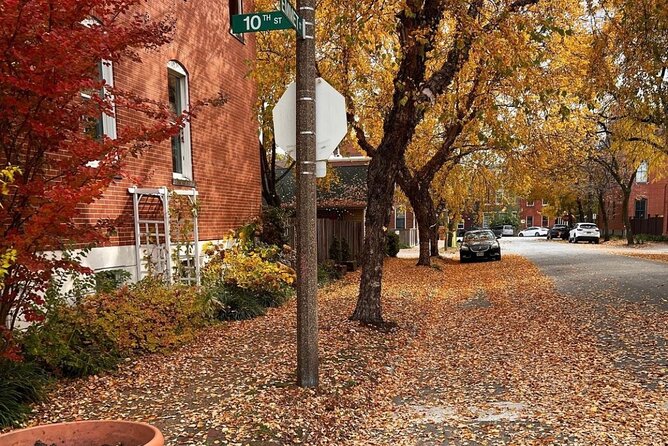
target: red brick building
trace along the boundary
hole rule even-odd
[[[668,235],[668,179],[659,179],[647,165],[642,165],[636,175],[636,180],[633,186],[630,198],[628,211],[634,234]],[[610,232],[621,235],[624,231],[624,226],[622,218],[622,195],[615,187],[608,192],[606,199],[606,208],[608,217]],[[598,225],[602,225],[601,220]]]
[[[249,61],[255,60],[255,37],[250,34],[236,36],[231,33],[230,15],[253,10],[253,2],[238,0],[211,2],[200,0],[177,2],[161,0],[144,4],[152,17],[173,16],[176,20],[176,31],[172,42],[156,51],[141,54],[142,63],[126,61],[102,68],[102,76],[114,86],[163,103],[169,103],[176,112],[187,110],[191,103],[216,97],[221,92],[229,99],[222,107],[203,107],[178,136],[147,151],[140,157],[129,161],[129,179],[119,179],[106,192],[104,198],[83,212],[83,217],[95,220],[101,218],[120,219],[117,233],[105,247],[95,248],[86,261],[97,270],[122,268],[132,272],[133,276],[142,275],[141,259],[146,256],[156,257],[155,249],[170,252],[170,243],[164,239],[170,231],[169,217],[164,211],[166,197],[172,191],[178,191],[197,201],[197,230],[193,232],[199,242],[222,239],[227,232],[259,214],[261,203],[258,133],[254,110],[257,89],[249,76]],[[141,125],[141,116],[120,111],[115,117],[103,116],[102,129],[109,137],[115,137],[118,130],[129,123]]]
[[[534,226],[550,227],[556,223],[561,223],[560,219],[556,219],[548,215],[544,211],[544,207],[548,206],[548,203],[542,200],[518,199],[519,208],[520,230]]]

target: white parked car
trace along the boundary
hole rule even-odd
[[[533,226],[535,227],[530,227],[519,232],[518,231],[518,235],[519,237],[528,236],[534,236],[538,237],[541,236],[545,236],[548,234],[549,230],[548,228],[542,227],[537,227]]]
[[[575,227],[569,231],[569,243],[576,243],[580,241],[586,241],[598,244],[600,240],[600,231],[596,224],[592,223],[576,223]]]

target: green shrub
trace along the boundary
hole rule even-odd
[[[40,400],[42,396],[44,388],[48,381],[46,373],[34,363],[24,362],[17,362],[2,358],[0,358],[0,427],[7,427],[14,426],[23,420],[30,411],[29,403],[34,403]]]
[[[132,286],[125,286],[112,293],[100,293],[82,298],[74,305],[63,303],[52,305],[46,313],[46,319],[42,324],[29,327],[22,340],[26,356],[56,375],[73,376],[82,376],[99,373],[113,368],[122,357],[137,353],[165,351],[179,346],[193,339],[198,329],[205,324],[204,299],[191,288],[179,285],[170,286],[157,279],[148,278]]]
[[[183,285],[169,285],[155,278],[147,278],[130,287],[124,287],[111,294],[99,294],[88,298],[81,304],[90,316],[91,323],[102,329],[113,341],[118,350],[125,354],[140,352],[156,352],[169,350],[188,342],[194,338],[198,329],[205,324],[205,311],[203,298],[194,289]]]
[[[230,241],[223,244],[205,244],[206,264],[202,271],[202,296],[207,314],[211,317],[223,320],[236,320],[247,319],[266,314],[266,307],[278,307],[293,297],[296,273],[289,265],[294,264],[294,253],[288,245],[279,246],[265,243],[259,239],[260,227],[258,221],[252,221],[234,232]],[[279,210],[267,211],[267,213],[277,218],[281,217]]]
[[[119,362],[120,355],[111,336],[92,320],[85,308],[79,305],[70,306],[64,303],[51,307],[47,312],[46,319],[41,325],[31,325],[21,339],[25,355],[28,359],[37,363],[53,374],[60,376],[76,377],[99,373],[112,368]]]
[[[319,264],[317,272],[318,276],[318,284],[322,286],[327,284],[335,280],[341,279],[342,275],[340,269],[337,268],[335,261],[330,259],[323,262]]]
[[[294,295],[294,284],[296,277],[295,271],[281,261],[286,257],[291,255],[288,247],[280,248],[276,246],[259,244],[251,246],[240,243],[229,249],[224,249],[220,246],[212,245],[206,247],[205,251],[209,258],[202,275],[204,289],[218,288],[222,285],[241,288],[250,291],[264,306],[273,307],[280,306]]]
[[[635,241],[640,244],[644,244],[646,242],[668,242],[668,236],[659,235],[643,234],[638,234],[634,236]]]
[[[339,239],[335,236],[334,236],[330,245],[329,250],[329,259],[333,260],[334,262],[339,263],[350,261],[350,250],[348,242],[345,238]]]
[[[243,320],[255,318],[266,314],[266,307],[259,296],[255,294],[251,291],[234,285],[219,284],[218,286],[208,289],[205,294],[210,310],[212,316],[220,320]]]
[[[386,235],[386,255],[392,257],[396,257],[400,249],[400,239],[399,235],[393,232],[388,232]]]
[[[95,282],[95,291],[98,293],[111,293],[130,281],[131,275],[128,271],[121,269],[112,269],[114,270],[109,270],[97,272],[94,276]]]
[[[264,207],[261,218],[262,224],[260,239],[264,244],[282,246],[288,243],[286,227],[289,215],[289,211],[279,207]]]
[[[329,247],[329,258],[335,262],[341,262],[342,260],[341,244],[339,239],[335,236],[334,236]]]

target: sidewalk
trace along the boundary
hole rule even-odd
[[[419,259],[419,244],[413,247],[400,250],[396,258],[407,259]],[[458,248],[448,248],[446,252],[444,245],[444,240],[439,240],[438,244],[439,248],[439,252],[441,256],[448,257],[452,257],[458,252]]]

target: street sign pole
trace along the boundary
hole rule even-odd
[[[317,290],[316,178],[315,174],[316,162],[316,102],[315,39],[315,0],[298,0],[299,17],[287,0],[281,0],[281,9],[288,19],[301,29],[301,38],[297,39],[296,107],[297,181],[297,224],[296,239],[297,261],[297,377],[298,385],[302,387],[317,387],[319,382]]]

